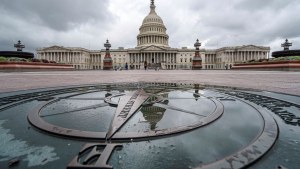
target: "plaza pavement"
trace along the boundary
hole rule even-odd
[[[12,72],[8,73],[0,72],[0,93],[21,90],[42,88],[75,85],[107,83],[130,82],[149,82],[192,83],[196,83],[208,85],[227,86],[243,88],[247,88],[291,94],[300,96],[300,72],[261,71],[236,71],[214,70],[203,70],[199,71],[185,70],[164,70],[158,71],[150,70],[146,71],[142,70],[132,70],[128,71],[62,71],[54,72],[56,71],[48,72]]]

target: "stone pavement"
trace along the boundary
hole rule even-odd
[[[200,71],[184,70],[164,70],[158,71],[150,70],[146,71],[142,70],[134,70],[132,71],[70,71],[48,72],[22,72],[0,73],[0,93],[21,90],[63,86],[91,84],[127,82],[154,82],[187,83],[196,83],[208,85],[227,86],[243,88],[247,88],[263,90],[283,93],[295,95],[300,95],[300,72],[260,71],[236,71],[214,70],[204,70]]]

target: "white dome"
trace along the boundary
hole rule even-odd
[[[155,10],[154,0],[151,0],[150,11],[151,12],[147,15],[143,21],[142,25],[140,28],[140,32],[137,38],[138,42],[138,47],[149,46],[154,45],[159,46],[168,47],[168,41],[169,37],[166,32],[167,29],[166,28],[160,16],[158,16]]]
[[[163,21],[160,16],[157,15],[156,12],[149,12],[151,13],[147,16],[145,18],[143,21],[143,25],[149,23],[153,23],[156,22],[154,23],[164,24]]]

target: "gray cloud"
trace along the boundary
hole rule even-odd
[[[150,1],[132,0],[128,2],[123,0],[66,0],[62,1],[58,0],[44,0],[40,1],[34,0],[2,0],[0,8],[0,50],[13,50],[13,43],[20,39],[26,44],[26,50],[33,51],[39,47],[44,47],[54,45],[81,47],[92,49],[101,49],[106,38],[110,39],[114,48],[121,46],[131,48],[136,46],[136,36],[144,18],[149,12],[149,7]],[[297,11],[300,11],[300,2],[296,0],[232,0],[228,1],[220,0],[209,1],[203,0],[156,0],[157,12],[163,19],[167,28],[170,39],[170,45],[173,47],[179,47],[186,46],[193,47],[193,44],[197,38],[204,42],[205,48],[216,48],[226,46],[254,44],[255,45],[271,46],[273,51],[280,49],[280,44],[286,38],[290,38],[293,43],[295,48],[300,45],[300,16]]]
[[[2,10],[6,11],[8,15],[9,15],[15,18],[23,19],[32,24],[41,24],[58,31],[67,31],[74,28],[79,25],[84,24],[91,22],[107,22],[111,19],[110,14],[106,11],[109,4],[109,0],[101,0],[100,4],[98,0],[91,0],[87,1],[79,0],[44,0],[40,1],[34,0],[25,0],[21,1],[15,0],[3,0],[2,5]]]

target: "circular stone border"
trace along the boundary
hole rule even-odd
[[[275,120],[266,109],[249,101],[241,99],[237,97],[231,96],[221,92],[217,92],[219,93],[233,99],[238,100],[247,104],[256,110],[260,114],[262,118],[264,123],[263,128],[260,134],[248,145],[234,153],[224,158],[208,164],[198,166],[193,169],[219,169],[226,168],[235,169],[244,168],[249,166],[266,154],[273,146],[275,144],[279,134],[278,126]],[[220,100],[209,97],[210,100],[213,101],[216,106],[215,111],[206,118],[200,120],[204,120],[199,123],[188,126],[174,128],[170,129],[162,130],[158,132],[122,132],[116,133],[114,137],[111,140],[112,142],[120,140],[137,139],[146,139],[153,137],[157,137],[175,134],[179,133],[193,130],[199,128],[212,122],[216,120],[221,117],[224,112],[224,106]],[[58,101],[59,99],[54,100],[42,103],[35,108],[35,109],[28,114],[28,121],[33,125],[41,130],[48,132],[48,133],[66,137],[77,138],[89,139],[104,140],[106,136],[106,132],[92,132],[82,131],[64,128],[50,124],[44,121],[39,115],[41,110],[48,105]]]
[[[263,130],[256,140],[255,140],[249,145],[235,153],[225,158],[209,164],[200,166],[193,169],[221,169],[225,168],[232,169],[238,169],[246,167],[252,164],[259,159],[269,151],[273,146],[276,142],[279,135],[279,131],[277,123],[273,117],[265,109],[250,102],[239,98],[227,95],[223,93],[221,93],[221,94],[240,101],[245,103],[257,110],[262,117],[264,122],[264,126]]]
[[[186,126],[181,126],[172,128],[153,131],[139,132],[117,132],[111,139],[111,141],[121,140],[144,139],[152,137],[158,137],[176,134],[193,130],[207,125],[213,122],[222,116],[224,112],[224,106],[219,100],[215,99],[209,98],[215,105],[215,110],[206,117],[201,119],[197,122],[190,124]],[[96,132],[76,130],[62,127],[55,125],[49,123],[45,121],[40,117],[40,113],[42,109],[49,105],[59,101],[61,98],[45,102],[40,104],[36,107],[28,114],[27,118],[30,124],[31,124],[37,128],[48,133],[60,136],[67,137],[83,139],[102,140],[102,141],[106,140],[107,132]],[[113,95],[104,100],[108,101],[116,95]],[[111,101],[107,103],[114,107]]]

